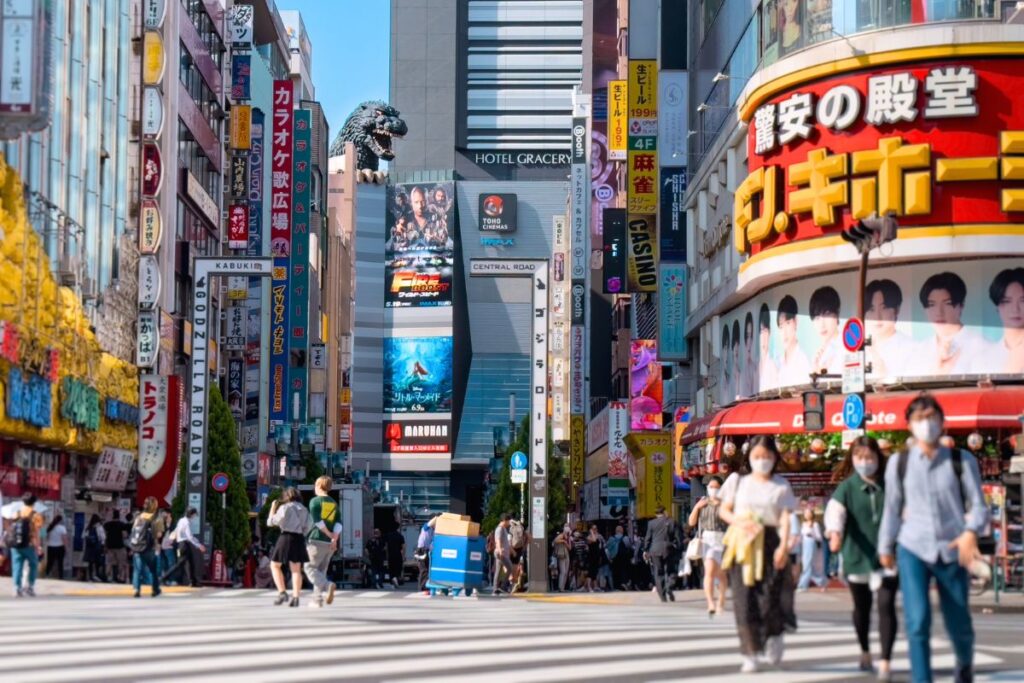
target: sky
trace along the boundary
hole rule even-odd
[[[317,98],[324,108],[330,129],[331,143],[348,116],[360,102],[373,99],[388,100],[389,72],[390,0],[277,0],[278,10],[300,10],[312,44],[313,56],[313,82]]]

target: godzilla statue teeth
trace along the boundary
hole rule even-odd
[[[366,101],[359,105],[348,118],[329,149],[330,156],[338,156],[344,153],[345,142],[352,142],[356,149],[356,169],[378,171],[381,158],[387,160],[394,159],[395,153],[391,146],[391,140],[403,138],[408,133],[407,125],[400,116],[400,111],[381,101]]]

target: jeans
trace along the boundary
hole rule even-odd
[[[12,570],[15,588],[20,590],[22,587],[24,568],[26,562],[29,568],[28,588],[34,587],[38,574],[39,558],[36,550],[33,546],[26,548],[11,548]]]
[[[803,590],[807,589],[812,581],[819,586],[823,585],[827,582],[821,572],[816,571],[815,563],[815,559],[817,552],[817,541],[812,537],[806,537],[802,539],[802,570],[798,587],[799,589]]]
[[[140,590],[144,577],[144,573],[148,570],[148,576],[151,580],[153,593],[156,594],[160,592],[159,578],[160,576],[157,566],[157,558],[156,554],[152,549],[144,552],[137,552],[133,554],[133,587],[136,592]]]
[[[304,565],[304,573],[313,586],[314,597],[318,597],[327,591],[329,582],[326,573],[333,555],[331,544],[318,541],[310,541],[307,545],[307,552],[310,560]]]
[[[176,554],[174,548],[168,548],[166,549],[162,549],[158,558],[158,568],[161,574],[168,571],[176,562]],[[176,577],[165,577],[165,584],[168,580],[172,579],[176,580]]]
[[[946,629],[955,651],[958,672],[972,667],[975,636],[968,604],[969,579],[967,571],[957,563],[945,563],[940,560],[933,563],[925,562],[901,546],[897,546],[897,556],[912,673],[914,683],[930,683],[933,679],[930,659],[931,607],[929,599],[929,587],[933,578],[938,588],[941,609]]]

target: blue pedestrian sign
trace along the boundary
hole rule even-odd
[[[850,394],[845,396],[843,404],[842,414],[844,423],[847,429],[858,429],[862,427],[865,415],[865,407],[864,402],[859,394]]]
[[[527,457],[522,451],[517,451],[512,454],[510,464],[511,469],[517,469],[526,470],[528,466]]]
[[[515,451],[510,457],[510,467],[511,483],[516,484],[526,484],[528,477],[528,459],[525,453],[521,451]]]

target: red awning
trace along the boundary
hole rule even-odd
[[[780,434],[804,432],[802,399],[788,399],[753,401],[736,405],[692,421],[682,437],[683,446],[704,438],[728,435]],[[946,428],[951,431],[963,431],[973,429],[1019,429],[1021,416],[1024,412],[1024,386],[937,390],[932,392],[942,406],[946,417]],[[907,406],[920,392],[895,392],[891,393],[871,393],[867,395],[868,430],[906,430],[907,426],[904,416]],[[826,432],[842,431],[842,395],[826,396]]]

